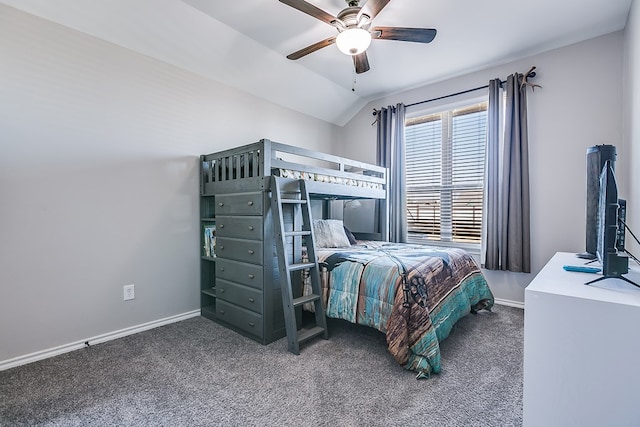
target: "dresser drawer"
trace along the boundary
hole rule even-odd
[[[217,215],[216,218],[216,231],[217,237],[229,237],[245,239],[263,240],[262,226],[263,221],[261,216],[234,216],[236,217]]]
[[[217,240],[216,253],[219,258],[230,259],[238,261],[247,262],[252,264],[261,265],[263,261],[263,245],[261,241],[238,239],[218,237]]]
[[[262,314],[263,310],[262,306],[263,302],[263,296],[262,291],[243,285],[230,282],[226,280],[216,280],[216,295],[219,300],[227,301],[250,310],[257,313]]]
[[[231,214],[238,215],[261,215],[263,211],[262,207],[263,196],[263,192],[258,192],[254,193],[230,194],[215,195],[215,209],[217,215],[227,215]]]
[[[217,319],[244,331],[252,335],[262,338],[263,336],[263,317],[259,314],[253,312],[249,310],[237,306],[223,300],[218,300],[216,303],[216,315]]]
[[[216,261],[216,278],[228,280],[246,285],[258,289],[263,289],[263,267],[258,265],[244,263],[225,259],[218,257]]]

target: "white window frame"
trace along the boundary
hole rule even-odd
[[[479,96],[469,96],[450,102],[440,102],[437,104],[433,104],[427,108],[422,108],[407,112],[405,120],[408,120],[423,116],[434,114],[466,107],[476,104],[488,101],[488,95],[484,94]],[[461,242],[442,240],[435,240],[427,238],[419,238],[409,235],[408,242],[413,243],[435,246],[462,248],[474,254],[480,254],[481,248],[481,242],[477,243],[473,242]],[[481,239],[484,239],[484,208],[485,198],[483,194],[483,214],[481,220]],[[486,146],[485,148],[485,163],[486,161]],[[484,176],[483,178],[483,188],[484,186]]]

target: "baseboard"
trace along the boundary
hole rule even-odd
[[[495,304],[513,307],[523,309],[525,308],[524,303],[522,302],[508,300],[496,298],[495,297],[494,302]]]
[[[195,317],[200,316],[200,309],[130,327],[67,344],[17,357],[0,362],[0,371],[38,361],[83,348],[88,344],[93,345],[109,341],[169,324]],[[524,309],[524,303],[520,302],[495,298],[495,304]]]
[[[0,371],[41,360],[83,348],[88,344],[93,345],[109,341],[169,324],[195,317],[200,316],[200,309],[192,311],[130,327],[96,336],[75,342],[44,350],[17,357],[0,362]]]

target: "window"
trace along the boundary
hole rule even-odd
[[[405,123],[407,194],[407,211],[409,242],[450,242],[462,246],[466,244],[479,245],[481,241],[483,208],[483,185],[487,120],[487,101],[407,119]]]

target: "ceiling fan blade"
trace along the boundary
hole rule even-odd
[[[370,17],[370,21],[374,19],[381,10],[388,4],[390,0],[368,0],[361,9],[358,15],[358,20],[359,22],[361,14],[365,14]]]
[[[306,47],[287,56],[288,59],[292,60],[296,60],[320,49],[335,43],[336,38],[337,37],[333,36],[326,39]]]
[[[365,73],[363,72],[369,71],[370,68],[367,55],[365,51],[361,53],[353,56],[353,59],[356,72],[358,74]]]
[[[415,28],[397,27],[382,27],[374,27],[371,31],[373,38],[392,40],[405,41],[423,43],[430,43],[435,37],[437,33],[436,29]]]
[[[336,21],[338,19],[336,17],[309,3],[303,0],[279,0],[283,3],[294,8],[326,23],[332,26],[332,22]]]

